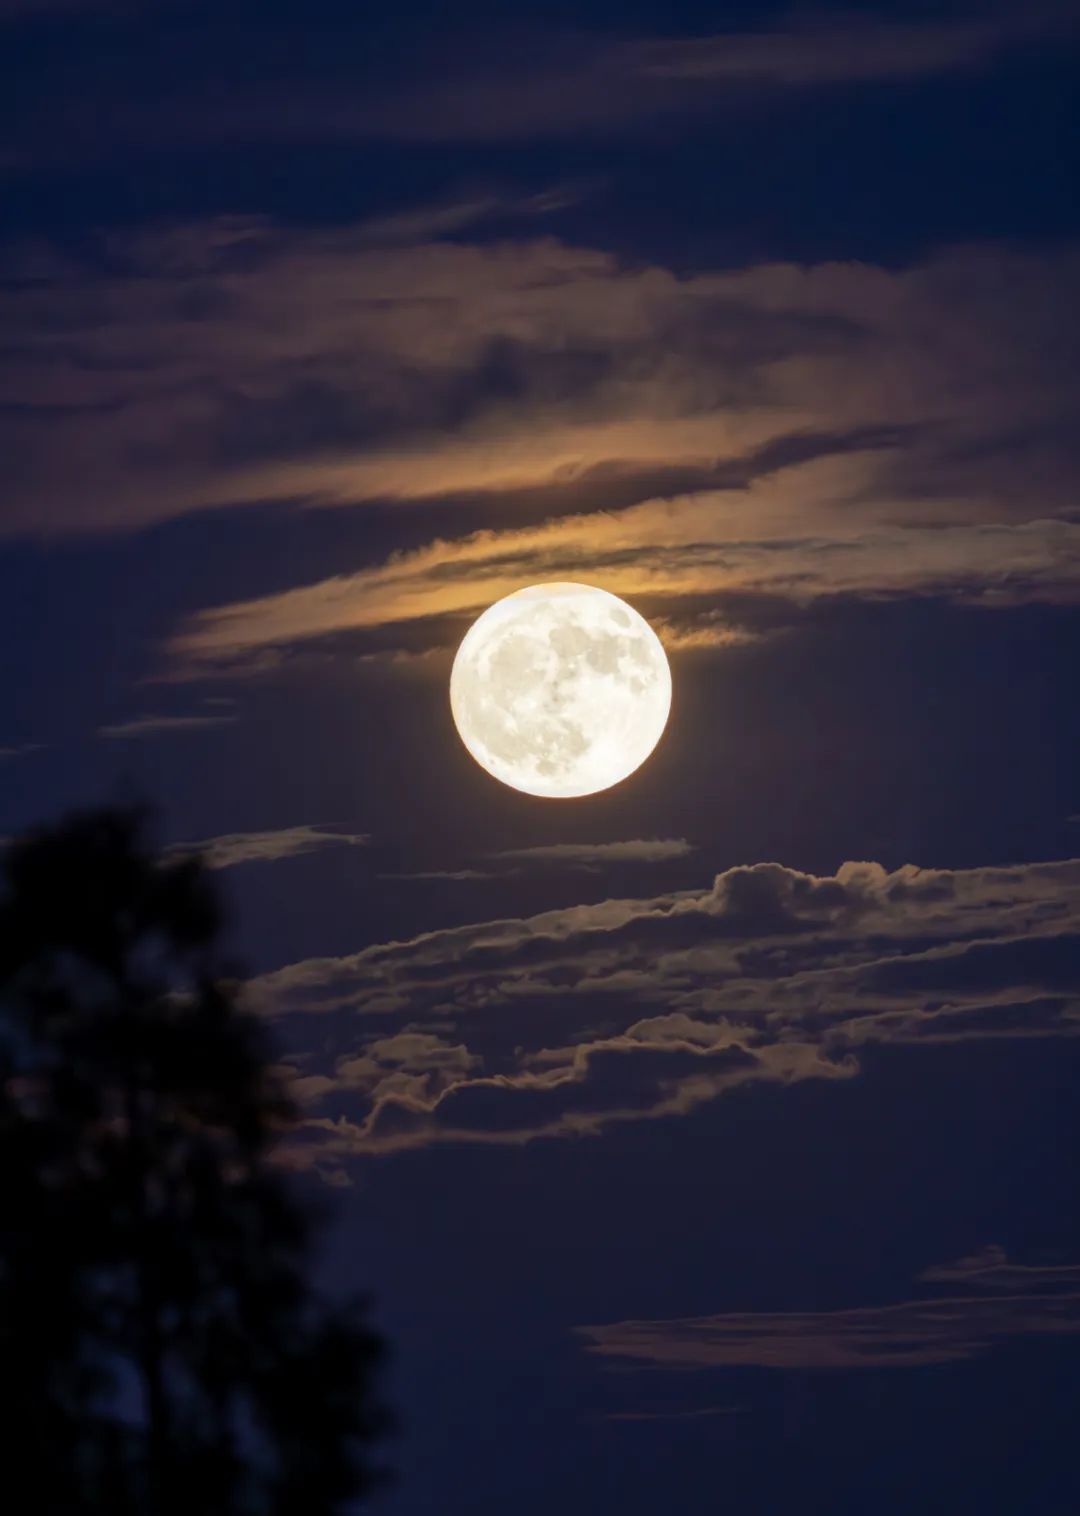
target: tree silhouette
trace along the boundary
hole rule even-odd
[[[363,1301],[329,1304],[312,1287],[313,1223],[273,1161],[273,1147],[292,1115],[255,1018],[245,1013],[220,955],[220,908],[201,859],[154,854],[140,809],[86,812],[17,840],[6,850],[0,916],[0,1401],[7,1511],[125,1516],[333,1516],[368,1491],[375,1479],[367,1449],[383,1422],[371,1388],[382,1345],[364,1323]]]

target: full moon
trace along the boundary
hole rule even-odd
[[[555,581],[531,586],[495,602],[473,623],[458,649],[450,680],[451,707],[457,730],[470,753],[487,772],[511,787],[535,796],[567,798],[592,794],[615,785],[638,768],[659,742],[669,715],[672,689],[669,663],[658,636],[638,612],[608,591],[582,584]]]

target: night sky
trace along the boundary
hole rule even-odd
[[[1080,30],[1067,7],[681,5],[650,0],[504,5],[324,0],[0,0],[0,834],[103,799],[151,798],[164,845],[205,844],[230,907],[233,945],[303,1108],[286,1160],[337,1215],[324,1267],[333,1287],[370,1289],[394,1354],[385,1389],[399,1419],[386,1516],[777,1515],[1076,1516],[1080,1495],[1074,1440],[1080,1383],[1080,808],[1080,197]],[[647,616],[668,648],[675,692],[668,731],[645,766],[612,790],[574,801],[532,799],[489,778],[456,736],[446,691],[456,645],[484,607],[521,586],[559,578],[610,588]]]

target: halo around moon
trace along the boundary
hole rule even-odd
[[[507,785],[535,796],[567,798],[591,794],[611,787],[636,770],[656,747],[669,716],[672,690],[668,659],[656,633],[635,609],[605,590],[577,583],[555,582],[534,585],[497,601],[473,623],[457,651],[450,680],[451,709],[457,729],[469,752],[486,771]]]

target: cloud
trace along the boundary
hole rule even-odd
[[[1067,45],[1076,29],[1066,7],[1046,7],[907,22],[837,11],[779,19],[772,28],[680,37],[641,37],[613,41],[584,33],[504,36],[497,70],[464,56],[439,78],[395,79],[391,88],[372,87],[364,100],[306,101],[307,130],[322,129],[336,136],[374,136],[423,141],[500,141],[628,131],[658,118],[695,120],[722,111],[735,118],[785,100],[799,102],[822,90],[887,82],[901,83],[985,68],[1021,49]]]
[[[249,639],[301,635],[357,624],[357,601],[373,592],[381,621],[468,606],[547,561],[589,561],[595,548],[609,581],[664,587],[705,554],[701,583],[792,582],[826,580],[833,541],[840,580],[889,586],[934,578],[979,584],[1007,579],[1012,553],[1050,580],[1052,540],[1010,539],[1008,529],[1067,511],[1076,500],[1075,383],[1058,317],[1080,285],[1077,249],[957,249],[905,269],[855,263],[777,264],[680,276],[660,266],[623,265],[608,253],[547,238],[479,244],[425,240],[381,246],[371,224],[316,231],[239,218],[110,237],[80,260],[47,246],[7,249],[0,318],[10,340],[0,384],[0,441],[16,463],[6,489],[2,529],[11,534],[130,530],[210,507],[279,500],[305,506],[422,504],[482,529],[432,543],[407,564],[375,564],[238,617],[223,610],[191,631],[202,647],[235,629]],[[1005,535],[967,539],[960,529],[975,522]],[[1060,577],[1076,577],[1067,550]]]
[[[1014,1263],[1000,1245],[990,1244],[973,1254],[949,1263],[928,1267],[917,1277],[920,1282],[955,1285],[1008,1294],[1080,1290],[1080,1264],[1035,1265]]]
[[[193,715],[146,715],[123,722],[101,726],[96,735],[110,740],[149,737],[190,730],[196,730],[234,724],[238,718],[234,715],[214,715],[197,714]]]
[[[479,870],[471,868],[452,870],[425,870],[387,874],[381,874],[379,878],[424,881],[441,881],[458,882],[490,879],[499,876],[492,871]]]
[[[681,890],[458,926],[372,946],[346,958],[305,960],[262,976],[251,984],[252,1003],[265,1015],[324,1017],[326,1045],[347,1060],[358,1043],[438,1021],[472,1060],[460,1078],[357,1099],[334,1083],[322,1087],[290,1160],[302,1166],[444,1142],[523,1143],[546,1137],[599,1135],[617,1124],[685,1115],[742,1084],[856,1078],[866,1046],[1076,1036],[1080,1031],[1080,860],[969,870],[884,869],[879,863],[844,863],[833,876],[815,876],[770,863],[728,869],[705,890]]]
[[[535,45],[507,48],[498,73],[462,63],[443,82],[428,80],[416,90],[397,84],[392,94],[375,91],[349,122],[354,131],[417,140],[483,141],[626,131],[657,118],[700,120],[707,113],[738,117],[786,101],[802,104],[823,90],[888,82],[902,83],[984,69],[1022,49],[1069,46],[1076,33],[1075,19],[1064,5],[907,22],[837,11],[781,18],[770,28],[678,37],[647,37],[611,42],[583,34],[561,37],[548,31]]]
[[[392,221],[312,230],[240,218],[112,236],[83,260],[51,248],[8,249],[0,319],[11,336],[0,382],[0,447],[13,459],[0,529],[12,534],[129,530],[197,510],[257,501],[378,511],[378,526],[333,577],[206,609],[178,627],[169,649],[171,676],[274,670],[319,639],[349,637],[351,655],[388,663],[398,678],[456,639],[464,620],[501,595],[541,577],[581,577],[647,605],[674,651],[732,648],[759,632],[726,612],[733,597],[802,607],[826,597],[939,596],[984,607],[1076,601],[1080,592],[1076,370],[1059,319],[1080,288],[1080,249],[1066,245],[1041,249],[955,248],[903,269],[857,263],[771,264],[682,275],[547,238],[481,244],[431,241],[439,214],[460,222],[483,208],[483,198]]]
[[[690,618],[653,617],[651,624],[665,647],[673,651],[703,650],[742,646],[760,640],[766,634],[760,631],[753,631],[747,627],[732,624],[731,619],[716,609]]]
[[[347,19],[341,33],[324,24],[314,67],[293,50],[254,41],[246,70],[233,70],[224,89],[219,60],[234,54],[226,7],[223,29],[205,11],[163,55],[140,35],[138,5],[119,0],[0,0],[0,21],[99,10],[130,12],[137,24],[126,56],[100,80],[93,71],[36,74],[27,102],[17,101],[8,131],[16,164],[101,156],[146,142],[160,149],[221,147],[267,141],[307,144],[373,140],[484,142],[634,132],[659,120],[692,128],[702,121],[741,122],[765,108],[809,109],[822,91],[891,82],[905,84],[952,73],[968,73],[1013,59],[1019,51],[1069,46],[1075,29],[1067,7],[1046,5],[912,21],[825,10],[813,15],[779,15],[772,26],[692,36],[632,36],[531,26],[516,19],[478,31],[461,20],[450,31],[431,31],[427,46],[373,47],[367,60],[358,55]]]
[[[591,1354],[667,1369],[753,1368],[847,1370],[920,1367],[973,1359],[1014,1338],[1080,1334],[1080,1293],[1073,1291],[1056,1294],[1019,1293],[988,1298],[984,1295],[950,1295],[895,1304],[830,1311],[744,1312],[674,1320],[634,1321],[576,1328]],[[922,1279],[953,1277],[945,1270],[927,1270]],[[1080,1271],[1073,1269],[1074,1284]]]
[[[481,73],[426,88],[423,94],[399,90],[396,98],[376,98],[356,123],[385,135],[456,140],[517,138],[620,129],[657,116],[695,115],[705,109],[752,110],[780,96],[846,85],[912,80],[985,67],[1004,52],[1028,44],[1059,42],[1070,35],[1069,16],[1063,8],[907,23],[834,12],[782,22],[772,29],[676,38],[647,38],[606,45],[583,37],[549,39],[546,48],[520,51],[528,61],[497,76]]]
[[[267,646],[295,645],[345,631],[357,632],[419,619],[473,615],[503,596],[542,579],[579,578],[627,598],[677,602],[680,597],[753,595],[787,597],[798,606],[831,595],[874,599],[934,596],[990,608],[1031,602],[1074,603],[1080,593],[1080,524],[1060,521],[867,531],[861,534],[715,542],[701,539],[696,530],[703,515],[719,516],[706,496],[683,505],[644,506],[611,519],[573,518],[533,531],[486,533],[392,559],[386,566],[202,613],[173,641],[172,652],[193,672],[219,667],[229,672],[233,662]],[[683,644],[731,646],[747,638],[698,636],[689,631]],[[813,483],[806,478],[808,512],[814,510]],[[678,632],[668,645],[680,646]]]
[[[914,78],[978,68],[1002,50],[1023,42],[1069,33],[1071,26],[1066,10],[1037,7],[1032,10],[908,22],[854,14],[819,13],[816,17],[793,18],[788,24],[757,33],[733,31],[710,36],[640,42],[621,53],[625,66],[640,77],[725,84],[747,82],[784,89]]]
[[[404,1101],[434,1098],[466,1077],[481,1061],[462,1044],[452,1044],[433,1034],[407,1026],[395,1035],[375,1038],[367,1043],[361,1052],[339,1058],[331,1075],[303,1073],[296,1065],[284,1065],[294,1098],[301,1102],[323,1099],[330,1092],[351,1094],[359,1092],[375,1102],[391,1099]]]
[[[588,868],[613,863],[658,863],[686,857],[696,849],[684,839],[631,839],[602,843],[565,843],[504,850],[492,855],[498,859],[557,864],[563,863],[571,866]]]
[[[40,743],[26,743],[12,746],[0,747],[0,762],[25,756],[42,750],[44,745]]]
[[[360,224],[359,235],[362,241],[372,246],[417,244],[451,235],[490,221],[540,218],[575,205],[585,193],[584,187],[567,184],[527,196],[510,196],[493,193],[483,193],[446,199],[394,214],[368,219]]]
[[[171,851],[177,853],[201,853],[209,868],[221,869],[252,862],[269,862],[342,845],[366,845],[370,840],[369,835],[332,831],[309,824],[264,831],[226,834],[195,842],[175,844]]]
[[[221,248],[167,239],[154,258],[180,262],[172,285],[196,284],[213,314],[162,343],[163,384],[179,352],[190,375],[179,391],[204,414],[182,422],[175,413],[177,388],[144,431],[161,436],[109,498],[116,510],[142,465],[169,475],[137,496],[165,513],[238,500],[287,497],[322,506],[377,502],[390,534],[408,503],[436,530],[425,544],[274,595],[208,609],[178,632],[175,655],[203,671],[338,634],[419,628],[421,653],[460,619],[537,577],[585,577],[626,597],[650,597],[671,646],[727,646],[748,635],[719,614],[717,596],[778,596],[801,605],[827,595],[886,597],[933,594],[987,606],[1076,599],[1080,580],[1080,527],[1073,513],[1078,460],[1068,415],[1080,398],[1062,347],[1057,312],[1080,283],[1075,249],[1021,255],[992,249],[960,249],[904,271],[860,265],[768,266],[678,279],[662,268],[624,268],[604,254],[547,243],[371,249],[344,232],[308,237],[239,227],[220,230]],[[137,403],[152,408],[156,315],[143,309],[135,341],[142,346]],[[92,448],[106,445],[114,422],[94,415]],[[693,596],[714,600],[686,624],[679,606]],[[440,535],[439,522],[484,524]],[[149,268],[138,299],[154,303]],[[230,257],[242,260],[242,272],[225,278]],[[64,512],[77,497],[55,487]],[[106,463],[89,477],[117,476]]]

